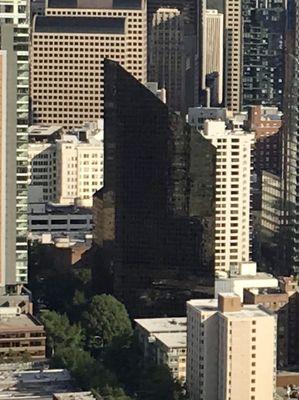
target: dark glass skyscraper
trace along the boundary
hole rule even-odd
[[[243,39],[244,45],[243,68],[243,106],[255,104],[272,105],[278,106],[281,110],[283,95],[284,61],[284,41],[285,19],[286,12],[285,7],[285,0],[243,0],[243,7],[244,34]]]
[[[132,315],[147,315],[145,309],[148,304],[152,313],[166,313],[161,304],[155,308],[154,300],[150,298],[149,291],[166,280],[181,280],[180,290],[184,285],[184,281],[196,276],[197,282],[208,286],[213,284],[214,200],[215,170],[215,149],[211,144],[192,128],[177,114],[170,112],[166,105],[115,62],[106,60],[104,65],[105,83],[104,116],[105,145],[104,188],[97,193],[100,203],[100,225],[98,241],[102,261],[98,265],[112,276],[112,292],[126,304]],[[185,298],[180,298],[179,303],[183,311]]]

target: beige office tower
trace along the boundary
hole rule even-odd
[[[190,400],[274,400],[276,378],[276,316],[270,311],[258,305],[241,305],[240,297],[232,293],[219,294],[218,299],[194,300],[187,302],[187,383]]]
[[[46,16],[36,16],[33,21],[31,59],[31,92],[33,116],[33,123],[41,123],[62,125],[66,128],[78,127],[87,121],[92,122],[97,120],[103,116],[104,95],[103,78],[103,61],[105,57],[119,62],[126,70],[143,83],[147,82],[147,33],[146,0],[101,0],[97,1],[83,0],[76,0],[69,2],[62,2],[58,0],[48,0],[46,6]]]
[[[242,19],[241,8],[242,2],[239,0],[227,0],[225,3],[225,20],[224,24],[225,34],[225,106],[231,111],[240,111],[241,103],[241,85],[242,63],[242,50],[243,46],[242,41]]]
[[[223,65],[223,15],[216,10],[206,10],[205,17],[205,31],[204,35],[205,43],[205,67],[206,83],[208,92],[207,97],[207,107],[221,105],[223,99],[223,72],[224,74]]]
[[[204,125],[203,134],[205,138],[210,140],[212,144],[216,147],[216,169],[215,230],[215,272],[218,273],[230,271],[232,267],[237,267],[239,262],[250,260],[251,247],[250,234],[251,227],[250,218],[250,189],[251,167],[251,150],[254,139],[254,135],[241,130],[226,130],[224,121],[219,121],[205,120]]]
[[[175,8],[160,8],[153,14],[151,30],[149,37],[149,74],[151,80],[158,82],[159,86],[166,88],[166,101],[170,108],[175,111],[179,111],[183,110],[185,97],[184,90],[185,86],[184,79],[185,68],[184,61],[184,23],[183,16],[179,10]]]

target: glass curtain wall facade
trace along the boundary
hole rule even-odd
[[[0,0],[0,22],[1,26],[7,25],[13,25],[13,49],[16,54],[17,62],[17,82],[16,117],[16,158],[17,162],[16,169],[16,211],[15,264],[6,267],[10,269],[16,269],[9,275],[15,278],[10,280],[6,284],[27,283],[27,233],[28,229],[27,216],[27,186],[28,180],[27,167],[28,159],[27,155],[28,147],[28,126],[29,104],[29,61],[28,52],[29,30],[29,3],[25,0]]]
[[[266,105],[273,105],[278,106],[281,110],[283,95],[284,55],[284,51],[283,47],[284,43],[285,17],[286,13],[285,0],[244,0],[243,5],[244,42],[243,69],[243,105],[261,104]]]

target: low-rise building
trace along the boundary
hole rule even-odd
[[[167,365],[172,373],[173,378],[185,382],[186,378],[186,349],[187,345],[186,340],[186,332],[174,332],[170,333],[158,333],[154,334],[156,351],[157,357],[157,365]]]
[[[92,228],[92,213],[90,208],[86,207],[79,207],[71,205],[67,206],[63,205],[45,204],[39,203],[41,204],[31,204],[28,217],[30,237],[34,237],[42,235],[44,233],[74,233],[72,234],[80,232],[86,234],[91,232]]]
[[[170,369],[174,378],[183,381],[186,379],[186,329],[187,329],[185,316],[178,318],[164,318],[142,319],[136,319],[135,322],[139,341],[145,358],[159,365],[163,364],[168,366]]]
[[[39,366],[30,364],[7,364],[3,366],[0,365],[0,399],[21,400],[53,400],[53,393],[73,392],[79,388],[74,387],[74,382],[69,372],[64,369],[44,369]]]
[[[11,356],[16,357],[20,357],[20,360],[25,353],[30,359],[41,359],[45,358],[46,333],[42,324],[31,314],[20,314],[20,310],[16,307],[0,307],[0,356],[3,361]]]

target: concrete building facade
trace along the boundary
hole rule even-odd
[[[57,173],[56,177],[57,193],[57,199],[60,204],[72,204],[76,203],[81,206],[92,207],[92,196],[94,192],[103,186],[103,166],[104,162],[103,147],[103,140],[99,140],[95,137],[91,137],[85,141],[81,141],[73,135],[64,135],[62,139],[57,141]]]
[[[180,111],[184,109],[185,91],[184,75],[185,71],[184,58],[184,19],[181,11],[175,8],[159,8],[153,15],[149,38],[149,76],[151,80],[158,82],[159,86],[166,88],[166,102],[171,109],[175,111]]]
[[[277,368],[281,369],[295,365],[298,361],[298,353],[297,349],[299,320],[298,315],[299,297],[298,284],[294,277],[279,277],[279,287],[275,288],[246,289],[244,292],[244,304],[260,304],[277,314]]]
[[[204,64],[205,62],[204,71],[206,78],[207,102],[206,106],[217,106],[222,104],[223,98],[224,52],[224,45],[223,41],[224,37],[224,29],[223,14],[217,11],[218,10],[207,9],[205,15],[204,35],[205,45]]]
[[[215,272],[228,271],[232,265],[236,265],[240,262],[250,260],[251,249],[250,236],[249,232],[251,228],[250,217],[250,190],[251,168],[251,151],[254,135],[241,130],[227,130],[223,121],[212,121],[206,120],[204,124],[203,136],[210,141],[216,148],[216,196],[215,205],[216,209],[215,232]]]
[[[263,307],[255,305],[242,305],[239,297],[231,292],[224,294],[219,294],[218,299],[210,300],[192,300],[187,303],[187,384],[191,400],[239,400],[240,396],[245,400],[274,399],[276,375],[276,316]]]
[[[166,365],[170,368],[173,378],[184,382],[186,379],[186,359],[187,355],[186,342],[186,337],[187,321],[185,317],[179,318],[167,318],[139,319],[135,320],[136,325],[135,330],[136,330],[143,354],[147,362],[152,362],[158,365]]]
[[[29,184],[36,190],[40,189],[42,192],[42,198],[38,202],[56,202],[63,205],[70,205],[75,204],[79,206],[88,207],[92,207],[92,196],[94,192],[103,186],[103,165],[104,161],[103,146],[103,129],[95,127],[91,125],[66,134],[62,133],[55,138],[51,135],[37,135],[36,130],[39,128],[31,127],[33,133],[29,133]],[[29,202],[35,202],[31,198]]]
[[[29,314],[21,314],[17,307],[0,307],[0,358],[2,358],[2,363],[11,356],[22,357],[25,353],[32,359],[45,359],[46,335],[43,325],[35,318]]]
[[[242,73],[242,58],[243,54],[242,49],[243,32],[242,23],[242,3],[238,0],[227,0],[225,3],[224,22],[225,42],[225,104],[228,110],[237,112],[240,111],[242,100],[241,95]]]
[[[30,211],[28,216],[29,228],[29,238],[39,237],[44,233],[50,233],[61,234],[66,233],[73,234],[87,234],[91,232],[93,224],[92,221],[92,214],[90,208],[79,207],[75,206],[48,205],[42,204],[30,204]]]
[[[262,176],[262,190],[261,213],[261,217],[260,224],[261,234],[266,238],[270,240],[274,238],[279,232],[281,224],[282,210],[282,206],[281,177],[266,171],[263,171]]]
[[[104,97],[103,76],[103,59],[108,58],[117,61],[129,72],[144,84],[147,80],[147,35],[146,4],[145,0],[135,0],[130,3],[130,8],[125,0],[113,0],[97,4],[86,1],[76,1],[68,3],[62,3],[55,0],[48,0],[45,16],[35,16],[33,21],[31,59],[32,64],[31,73],[31,88],[33,123],[59,124],[67,128],[77,127],[88,121],[95,121],[103,116]]]

